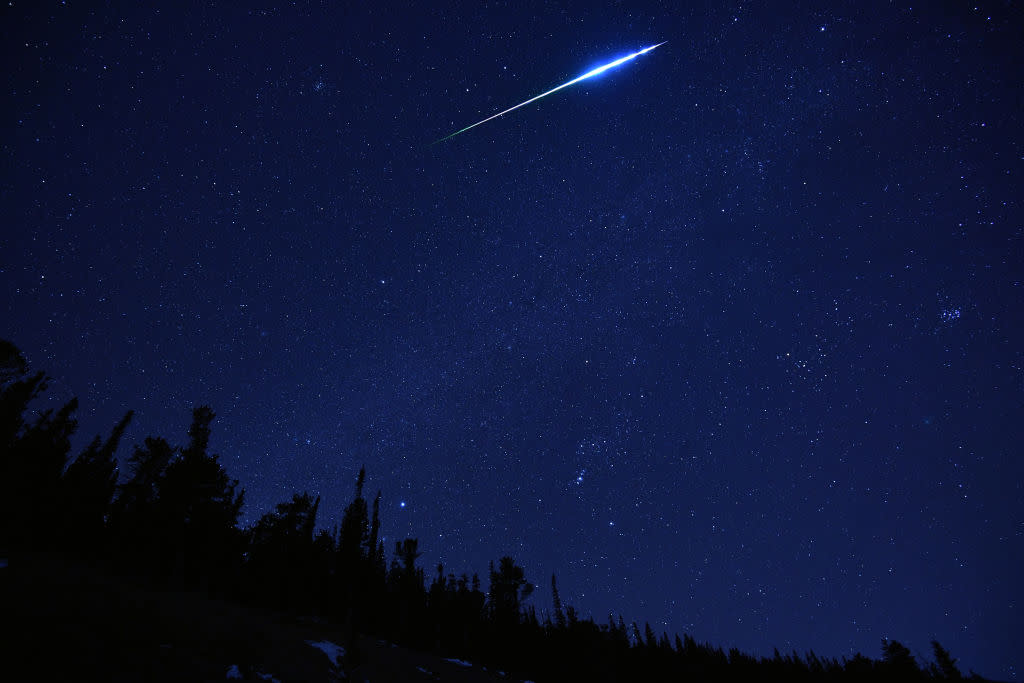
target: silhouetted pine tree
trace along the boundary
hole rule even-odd
[[[434,626],[435,642],[439,643],[441,651],[454,653],[459,657],[472,658],[477,655],[481,629],[481,622],[486,596],[480,591],[480,579],[475,573],[472,578],[463,573],[457,580],[452,573],[445,579],[443,575],[443,567],[438,565],[438,574],[431,586],[428,602],[430,609],[430,618]]]
[[[874,675],[875,662],[869,658],[858,652],[850,659],[844,663],[844,673],[852,680],[864,681],[871,680]]]
[[[370,530],[367,548],[372,555],[372,563],[375,569],[379,566],[382,572],[384,563],[383,553],[378,559],[377,555],[380,531],[380,509],[381,491],[378,491],[372,506],[372,517],[370,526]]]
[[[6,443],[0,454],[0,494],[3,518],[0,522],[0,546],[37,548],[55,546],[59,539],[60,514],[54,503],[59,498],[61,478],[67,463],[70,450],[70,438],[77,427],[77,420],[73,417],[78,405],[78,398],[71,399],[58,410],[45,409],[30,423],[22,417],[29,403],[45,389],[47,379],[41,372],[27,379],[15,381],[6,386],[0,399],[8,413],[2,419]]]
[[[437,567],[437,572],[429,587],[427,594],[427,604],[430,617],[432,644],[436,651],[440,651],[447,641],[447,631],[452,607],[451,602],[454,597],[451,587],[445,577],[443,564],[439,563]]]
[[[652,650],[657,647],[657,638],[654,631],[649,622],[645,622],[644,637],[644,646]]]
[[[311,592],[314,597],[313,602],[313,607],[318,614],[325,617],[333,615],[334,594],[335,588],[334,573],[337,556],[336,534],[323,529],[315,534],[312,551],[313,557],[311,562],[313,573],[310,579]]]
[[[555,619],[555,626],[559,629],[567,629],[566,617],[560,597],[558,592],[556,575],[552,574],[551,584],[552,590],[553,608]]]
[[[273,511],[264,515],[250,530],[246,568],[257,600],[280,608],[305,609],[311,606],[314,598],[312,581],[319,575],[316,567],[317,555],[314,545],[314,530],[320,498],[305,494],[294,494],[291,501],[278,504]]]
[[[514,671],[523,671],[524,657],[514,655],[528,650],[531,646],[531,625],[524,617],[522,610],[523,601],[531,594],[533,587],[526,579],[523,569],[516,565],[512,557],[506,556],[500,559],[496,570],[493,562],[489,563],[489,588],[487,598],[488,643],[485,651],[492,662],[510,668]]]
[[[897,641],[890,641],[883,638],[882,645],[883,660],[880,667],[876,669],[882,676],[883,680],[890,680],[911,681],[923,679],[923,674],[909,649]]]
[[[499,560],[498,570],[491,562],[489,573],[490,577],[490,588],[488,597],[492,619],[498,624],[508,625],[518,623],[520,619],[520,609],[523,602],[532,592],[533,586],[526,579],[523,569],[516,565],[512,557],[506,556]]]
[[[117,465],[114,456],[119,443],[133,416],[133,412],[129,410],[113,429],[109,437],[104,442],[98,434],[85,450],[69,465],[62,478],[60,489],[60,505],[63,515],[64,532],[69,546],[81,552],[87,551],[93,555],[99,553],[118,478]]]
[[[31,537],[24,524],[32,518],[32,506],[41,502],[37,497],[33,502],[34,492],[25,488],[32,485],[27,479],[33,471],[32,464],[27,461],[30,456],[23,441],[29,428],[25,418],[28,406],[46,390],[48,378],[42,371],[28,376],[28,365],[15,344],[0,338],[0,552],[6,552],[13,545],[24,545]]]
[[[160,490],[166,470],[174,455],[174,450],[164,438],[147,437],[142,446],[136,445],[128,461],[128,480],[119,486],[117,496],[112,503],[109,526],[109,537],[116,551],[129,566],[149,572],[156,570],[157,552],[164,540],[166,520],[162,518],[158,504]]]
[[[366,596],[364,592],[369,539],[369,522],[366,502],[363,495],[366,474],[364,466],[359,472],[356,484],[355,498],[345,509],[341,522],[338,535],[335,581],[336,587],[335,596],[338,602],[335,606],[335,612],[355,629],[355,621],[365,614]]]
[[[41,371],[29,376],[27,363],[18,349],[7,340],[0,339],[0,452],[5,458],[25,426],[24,416],[29,404],[46,390],[49,378]]]
[[[219,579],[240,564],[243,539],[236,523],[244,498],[244,491],[235,494],[239,482],[230,479],[216,456],[207,453],[211,423],[215,416],[209,406],[201,406],[193,410],[193,419],[189,431],[189,444],[167,467],[159,487],[158,510],[164,521],[165,542],[172,575],[190,585],[209,583],[210,579]]]
[[[397,624],[397,634],[399,641],[408,644],[416,644],[418,627],[424,623],[426,600],[423,570],[416,567],[416,561],[421,555],[418,549],[418,539],[408,538],[395,544],[395,552],[388,578]]]
[[[931,644],[935,661],[929,668],[930,673],[933,678],[948,680],[962,680],[963,676],[956,665],[956,661],[944,647],[937,640],[932,640]]]
[[[7,339],[0,338],[0,386],[4,386],[9,382],[27,373],[27,363],[18,347]]]
[[[363,577],[363,594],[365,599],[363,604],[366,611],[367,627],[374,632],[385,630],[387,625],[387,615],[383,612],[386,592],[387,572],[384,545],[380,538],[381,529],[380,510],[381,492],[378,491],[373,502],[369,536],[366,544]]]

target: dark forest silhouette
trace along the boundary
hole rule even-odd
[[[823,658],[813,652],[757,657],[652,630],[611,615],[601,624],[562,603],[554,575],[550,580],[553,608],[540,616],[528,601],[533,585],[512,557],[502,557],[488,568],[486,593],[478,575],[455,575],[439,564],[428,578],[417,564],[421,549],[415,537],[396,542],[390,561],[381,536],[380,491],[367,503],[365,468],[358,472],[352,498],[336,528],[316,530],[321,499],[302,492],[277,505],[247,529],[237,523],[244,496],[208,447],[213,411],[205,405],[194,410],[186,446],[175,446],[161,437],[150,437],[134,447],[121,473],[114,454],[133,414],[128,412],[105,439],[98,436],[75,458],[70,457],[77,398],[59,408],[31,411],[51,380],[42,372],[31,372],[16,346],[0,339],[0,556],[16,559],[23,552],[55,552],[105,562],[166,590],[193,589],[266,609],[317,617],[343,627],[349,635],[347,667],[359,666],[358,634],[366,634],[416,649],[464,659],[538,680],[697,680],[800,680],[899,681],[961,679],[955,660],[938,642],[932,641],[934,663],[920,663],[897,641],[883,641],[881,657]]]

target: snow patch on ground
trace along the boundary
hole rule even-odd
[[[333,664],[337,665],[345,655],[345,650],[340,646],[329,641],[317,641],[307,640],[306,643],[311,646],[324,652]]]
[[[244,680],[245,678],[238,665],[233,664],[229,668],[226,674],[226,678],[230,680]],[[255,672],[255,674],[259,679],[272,682],[270,683],[282,683],[271,674],[259,672]]]
[[[468,662],[464,660],[452,658],[449,658],[444,661],[456,664],[460,666],[467,667],[473,667],[472,663]]]

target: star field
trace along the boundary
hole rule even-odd
[[[134,408],[127,444],[155,434],[183,444],[193,404],[209,404],[217,413],[210,447],[245,488],[247,524],[298,490],[322,495],[321,524],[336,524],[362,464],[381,499],[387,541],[419,537],[423,566],[483,573],[489,561],[510,553],[539,588],[530,603],[544,610],[552,572],[566,601],[603,622],[608,613],[756,654],[811,649],[822,656],[878,655],[881,637],[897,639],[922,654],[935,637],[969,670],[1007,680],[1021,677],[1024,437],[1024,252],[1020,10],[1011,4],[801,3],[783,10],[746,4],[610,3],[608,7],[457,3],[410,9],[406,4],[116,8],[71,2],[10,2],[0,10],[4,70],[0,266],[0,333],[55,378],[52,400],[81,399],[79,447]],[[432,147],[432,141],[615,58],[664,40],[665,47]]]

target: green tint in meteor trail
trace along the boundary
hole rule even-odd
[[[507,109],[454,132],[449,135],[434,142],[436,144],[449,139],[480,125],[540,99],[551,94],[620,65],[665,44],[667,40],[621,58],[587,72],[563,84]]]

